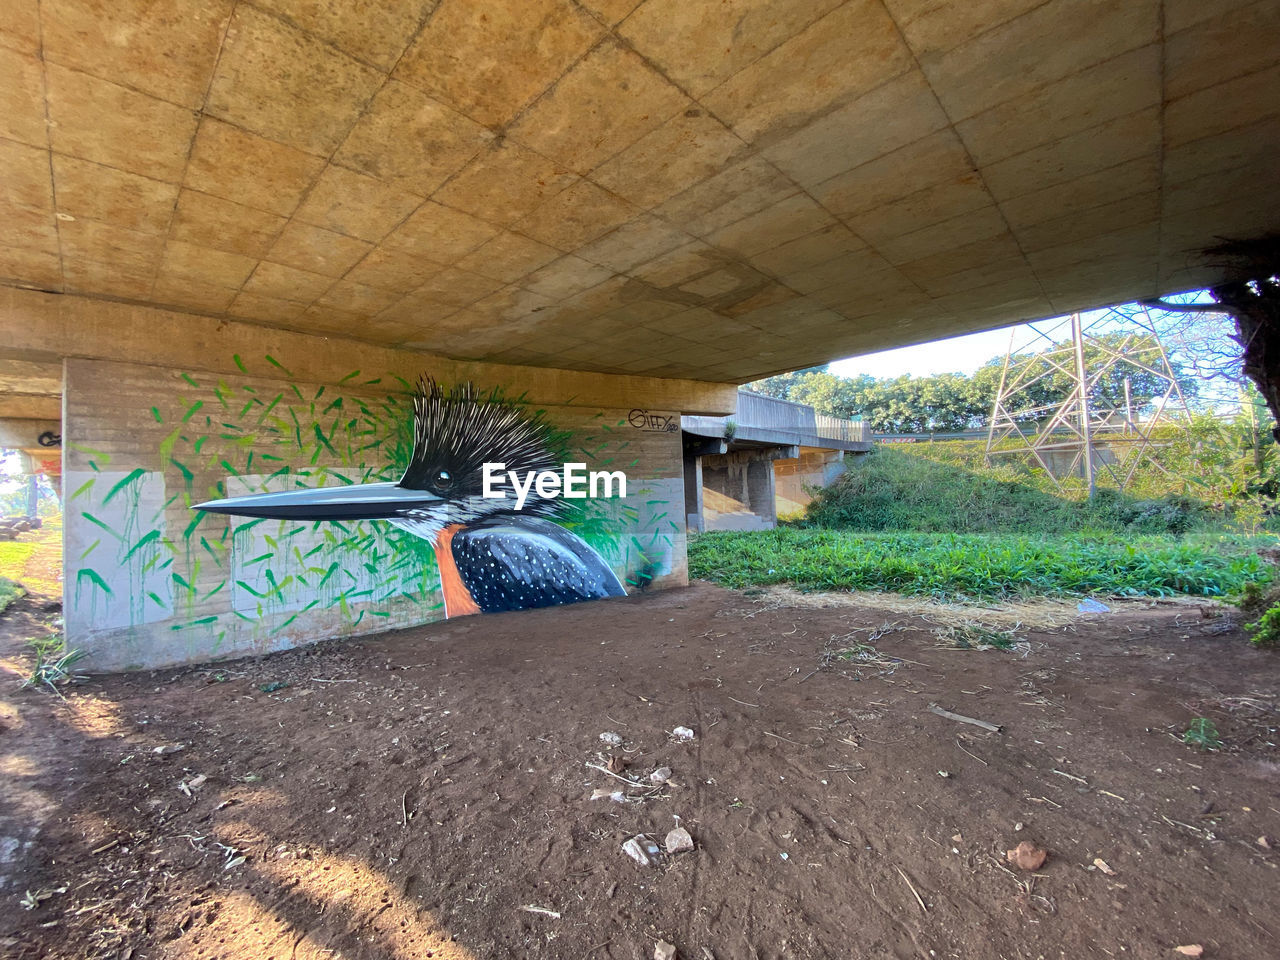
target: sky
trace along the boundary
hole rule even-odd
[[[835,374],[851,377],[866,373],[879,378],[910,374],[914,376],[926,376],[950,372],[970,374],[991,359],[1003,356],[1009,347],[1011,327],[865,355],[833,362],[828,369]],[[1026,341],[1030,333],[1020,331],[1015,337],[1019,344]]]

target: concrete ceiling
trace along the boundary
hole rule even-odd
[[[1245,237],[1280,228],[1280,66],[1280,3],[1216,0],[457,0],[7,0],[0,28],[0,283],[145,303],[467,359],[736,382],[845,355],[1204,284],[1220,275],[1195,255],[1220,236]]]

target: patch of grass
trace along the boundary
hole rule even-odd
[[[20,582],[24,576],[27,563],[35,549],[35,545],[29,542],[8,541],[0,543],[0,577],[15,582]]]
[[[1014,630],[997,630],[978,623],[952,625],[934,630],[935,635],[946,645],[960,649],[972,649],[977,650],[996,649],[1004,651],[1014,650],[1020,641]]]
[[[939,597],[993,598],[1036,595],[1085,595],[1164,596],[1178,594],[1217,597],[1239,593],[1247,583],[1270,580],[1271,571],[1257,554],[1219,545],[1155,537],[1142,538],[1038,537],[964,534],[864,533],[816,529],[782,528],[770,531],[708,533],[692,538],[689,547],[689,574],[733,588],[789,583],[803,590],[887,590],[905,594]]]
[[[12,602],[24,595],[25,592],[19,584],[8,578],[0,576],[0,613],[4,612]]]
[[[62,516],[57,515],[43,519],[43,526],[38,530],[23,534],[20,541],[0,542],[0,576],[20,584],[28,591],[53,597],[61,596],[62,589],[60,577],[61,563]]]
[[[1198,717],[1193,719],[1183,736],[1183,742],[1207,751],[1220,749],[1224,744],[1215,725],[1210,719],[1203,717]]]

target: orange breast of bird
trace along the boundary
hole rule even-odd
[[[461,578],[453,557],[451,545],[453,537],[462,529],[462,524],[453,524],[442,529],[435,540],[434,548],[440,575],[441,585],[445,606],[446,618],[452,618],[481,612]]]

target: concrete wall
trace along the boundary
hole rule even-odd
[[[844,451],[800,446],[799,457],[779,458],[769,449],[743,451],[685,459],[686,509],[690,514],[689,529],[722,530],[772,529],[779,519],[801,513],[812,498],[806,488],[822,487],[832,482],[845,471]],[[696,463],[701,475],[701,527],[692,519],[694,499],[687,494],[692,465]]]
[[[772,462],[767,451],[741,451],[720,455],[701,456],[702,476],[703,524],[705,530],[752,530],[773,528],[777,519]]]
[[[828,485],[845,472],[845,455],[842,451],[808,447],[801,447],[799,458],[774,460],[777,515],[782,518],[801,513],[813,498],[805,488],[819,488]]]
[[[314,377],[316,369],[334,371],[334,344],[325,341],[326,351],[293,358],[286,350],[242,352],[213,348],[195,364],[179,366],[72,357],[64,361],[65,612],[68,643],[87,652],[92,671],[138,668],[262,653],[313,641],[429,622],[444,616],[440,579],[431,544],[382,521],[323,523],[249,520],[193,511],[190,505],[215,498],[284,488],[399,479],[412,445],[409,380],[421,373],[455,384],[463,372],[481,388],[501,386],[512,396],[530,390],[573,454],[591,469],[623,469],[630,483],[626,499],[574,501],[557,521],[587,542],[632,592],[641,581],[660,587],[687,583],[681,433],[661,426],[679,422],[679,410],[659,405],[672,397],[671,382],[653,381],[660,389],[643,391],[644,379],[571,373],[559,385],[552,371],[461,363],[402,353],[393,372],[351,366],[340,376]],[[369,360],[368,348],[351,343],[350,358]],[[304,338],[283,334],[283,345],[305,345]]]

